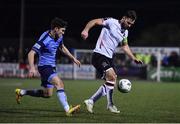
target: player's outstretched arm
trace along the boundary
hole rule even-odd
[[[143,62],[142,61],[137,59],[133,54],[131,50],[132,49],[130,49],[128,44],[126,44],[122,46],[123,51],[137,64],[143,64]]]
[[[88,33],[90,29],[96,25],[103,25],[103,20],[101,19],[94,19],[90,21],[86,24],[86,25],[82,32],[81,31],[81,36],[85,41],[88,37]]]
[[[59,49],[66,55],[75,63],[80,67],[81,63],[81,62],[74,57],[65,46],[63,43],[62,45]]]
[[[34,64],[34,59],[36,52],[33,50],[31,50],[28,54],[29,70],[29,77],[32,77],[36,75],[36,72]]]

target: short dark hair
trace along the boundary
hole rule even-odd
[[[55,17],[51,22],[51,29],[54,29],[56,27],[62,28],[66,28],[68,23],[65,21],[57,17]]]
[[[123,15],[125,16],[132,19],[132,20],[136,20],[137,18],[136,12],[133,10],[129,10]]]

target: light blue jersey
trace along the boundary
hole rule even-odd
[[[57,50],[59,47],[59,46],[63,44],[63,36],[62,36],[58,39],[56,40],[49,35],[49,31],[44,32],[42,35],[41,35],[39,39],[32,48],[32,50],[34,50],[37,54],[38,52],[39,58],[38,66],[51,65],[49,66],[55,67],[56,63],[56,54]]]

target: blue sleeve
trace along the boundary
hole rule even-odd
[[[39,53],[45,46],[45,44],[41,41],[37,41],[39,42],[36,42],[32,48],[32,50],[33,50],[37,53]]]
[[[48,35],[47,31],[46,33],[45,31],[40,37],[38,41],[39,42],[36,42],[32,48],[32,50],[33,50],[38,53],[47,45],[48,41],[47,39],[46,41],[46,39]]]

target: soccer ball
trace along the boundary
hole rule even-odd
[[[118,90],[123,93],[127,93],[131,91],[131,86],[132,86],[131,82],[127,79],[123,79],[119,80],[119,81],[117,85]]]

